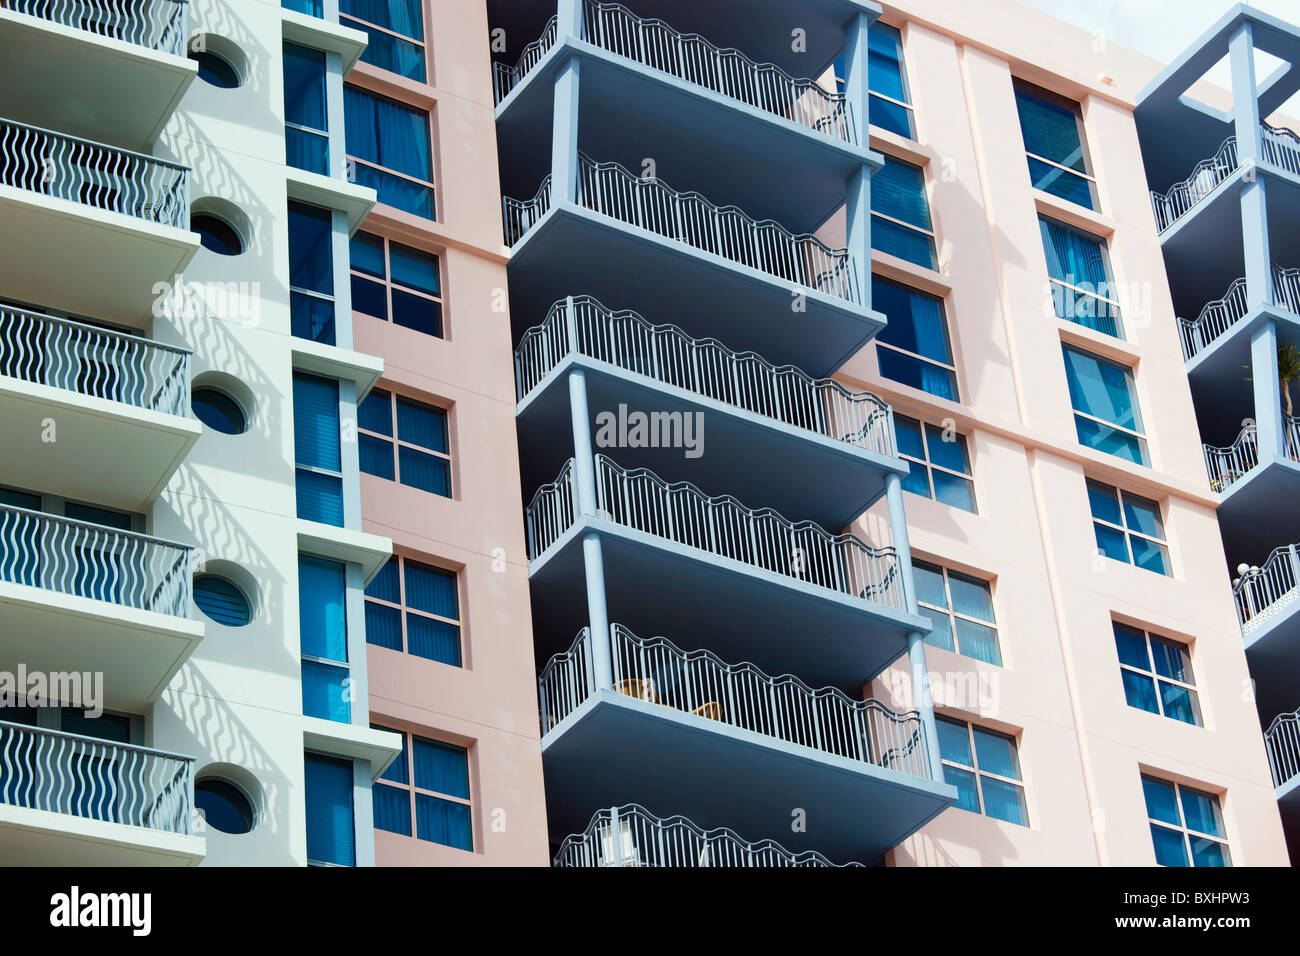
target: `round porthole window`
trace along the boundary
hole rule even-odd
[[[245,793],[233,784],[220,778],[209,778],[195,782],[195,807],[203,812],[206,825],[226,834],[241,834],[250,832],[253,828],[255,820],[253,804]]]
[[[250,602],[241,589],[226,578],[212,574],[204,574],[195,578],[193,586],[193,595],[195,603],[206,616],[220,624],[232,627],[242,627],[250,622],[252,614]]]
[[[198,233],[202,247],[221,255],[230,256],[240,255],[244,247],[242,238],[236,229],[222,218],[210,213],[196,213],[191,216],[190,226],[191,230]]]
[[[205,425],[224,434],[240,434],[248,430],[247,417],[238,402],[223,391],[210,387],[195,388],[191,397],[191,405],[195,415]]]
[[[231,63],[223,57],[209,50],[196,51],[191,50],[187,57],[198,64],[198,78],[212,85],[224,89],[231,89],[240,86],[240,75]]]

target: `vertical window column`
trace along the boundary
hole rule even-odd
[[[340,425],[339,382],[297,372],[293,378],[294,434],[296,474],[297,518],[344,527],[344,501]]]
[[[285,41],[283,45],[283,67],[286,161],[289,166],[324,175],[330,175],[329,127],[326,90],[326,53]]]
[[[304,758],[304,791],[306,815],[306,837],[308,866],[356,866],[355,812],[353,794],[353,764],[349,761],[308,752]]]
[[[309,555],[300,555],[298,563],[299,595],[299,623],[303,708],[304,715],[345,723],[352,720],[346,596],[347,577],[345,564]]]

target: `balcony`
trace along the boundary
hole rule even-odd
[[[545,156],[522,146],[550,139],[556,78],[571,59],[580,63],[579,101],[584,149],[600,155],[630,157],[653,156],[688,165],[695,185],[707,194],[810,232],[844,202],[847,182],[864,167],[877,167],[882,160],[868,150],[844,96],[769,62],[759,62],[739,50],[721,47],[702,36],[682,31],[661,19],[642,17],[618,3],[583,2],[579,36],[560,36],[553,16],[538,39],[524,48],[516,64],[494,63],[494,85],[505,188],[520,188],[544,175]],[[814,59],[804,56],[798,66],[808,69]]]
[[[1253,423],[1246,424],[1231,445],[1223,447],[1204,445],[1203,449],[1211,490],[1220,495],[1219,516],[1226,549],[1230,557],[1245,553],[1257,553],[1270,546],[1280,537],[1300,539],[1300,511],[1294,508],[1278,507],[1276,503],[1293,501],[1300,490],[1300,418],[1279,413],[1283,448],[1282,455],[1261,467],[1257,431]],[[1258,515],[1270,515],[1268,523],[1259,522]]]
[[[620,456],[626,466],[657,465],[663,478],[732,489],[741,499],[763,501],[784,513],[797,513],[827,527],[844,527],[883,495],[885,474],[905,474],[906,467],[895,454],[891,408],[870,392],[853,393],[831,379],[814,379],[793,366],[774,366],[754,353],[736,353],[717,341],[693,339],[675,325],[653,325],[632,311],[611,311],[585,295],[555,302],[543,323],[526,332],[515,354],[522,459],[531,466],[525,473],[525,487],[534,486],[556,471],[572,437],[567,371],[584,370],[592,410],[626,409],[668,426],[702,415],[697,457],[664,454],[671,437],[656,427],[648,448],[622,448]],[[754,468],[754,461],[769,462],[770,468]]]
[[[73,321],[13,308],[0,307],[0,444],[11,450],[4,472],[5,482],[75,499],[90,500],[141,511],[163,488],[199,435],[202,427],[190,415],[190,351]],[[51,442],[43,423],[49,420],[57,430]]]
[[[1273,780],[1284,817],[1293,817],[1300,808],[1300,711],[1278,714],[1265,732],[1265,744]]]
[[[874,547],[853,534],[833,534],[810,522],[792,522],[770,509],[753,510],[730,496],[710,497],[689,482],[667,483],[645,469],[625,470],[603,455],[595,456],[597,514],[584,516],[578,512],[572,462],[567,463],[556,481],[539,488],[526,512],[534,618],[539,623],[539,648],[576,629],[587,608],[582,537],[598,533],[602,546],[609,614],[620,619],[647,622],[666,633],[708,633],[715,652],[750,661],[770,673],[798,672],[810,681],[854,692],[903,653],[909,631],[929,632],[929,620],[908,613],[899,561],[893,547]]]
[[[577,288],[606,301],[626,293],[627,276],[646,277],[636,285],[639,299],[650,314],[673,315],[689,335],[716,338],[764,355],[779,355],[814,375],[829,375],[858,351],[885,323],[884,317],[865,308],[855,266],[846,249],[833,249],[811,235],[795,235],[773,220],[757,221],[734,207],[719,207],[699,194],[677,192],[658,179],[642,179],[616,164],[595,162],[580,153],[576,203],[552,203],[549,178],[530,201],[504,200],[505,241],[512,246],[510,277],[512,309],[516,315],[540,314]]]
[[[799,851],[818,848],[839,858],[872,862],[950,804],[956,794],[930,777],[930,759],[921,719],[918,713],[897,714],[876,700],[857,700],[834,688],[814,689],[794,676],[771,677],[752,664],[728,664],[709,650],[684,651],[664,638],[641,639],[617,623],[611,627],[612,686],[597,686],[591,632],[584,630],[568,651],[553,658],[539,677],[543,761],[548,783],[548,818],[562,832],[582,824],[572,816],[580,808],[626,802],[633,790],[658,807],[668,805],[706,826],[720,826],[724,818],[750,835],[781,839]],[[791,833],[790,808],[801,807],[819,824],[808,834]]]
[[[1211,388],[1231,388],[1242,383],[1241,368],[1250,364],[1250,333],[1262,322],[1275,319],[1291,327],[1293,335],[1300,334],[1300,269],[1285,269],[1275,264],[1271,268],[1272,287],[1263,308],[1250,308],[1245,278],[1235,280],[1222,298],[1207,303],[1195,320],[1179,319],[1180,336],[1189,376]]]
[[[32,672],[103,672],[107,708],[138,712],[153,703],[202,638],[203,624],[189,619],[192,568],[190,547],[147,536],[0,504],[0,652],[0,670],[15,672],[20,661]]]
[[[556,867],[837,867],[821,853],[812,850],[794,854],[772,840],[748,842],[730,829],[722,828],[706,831],[681,815],[660,819],[637,804],[597,811],[584,831],[566,836],[552,863]],[[850,867],[862,864],[846,863]]]
[[[193,789],[193,759],[161,751],[0,721],[0,857],[8,866],[194,866],[207,852],[203,838],[192,833]]]
[[[0,243],[0,287],[7,298],[141,328],[148,322],[159,281],[171,281],[198,248],[198,235],[189,232],[188,169],[163,160],[0,118]]]
[[[0,6],[0,115],[21,121],[47,124],[78,136],[115,143],[133,149],[145,149],[154,142],[197,73],[197,66],[186,58],[186,3],[181,0],[9,0]]]
[[[1262,713],[1276,713],[1293,702],[1294,688],[1300,677],[1300,546],[1293,544],[1275,549],[1263,565],[1246,569],[1234,583],[1234,592],[1246,650],[1255,682],[1255,697]]]

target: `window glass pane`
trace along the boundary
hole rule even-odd
[[[349,692],[346,683],[349,673],[349,669],[312,661],[302,661],[302,681],[303,715],[343,723],[349,723],[351,718]]]
[[[417,834],[419,839],[464,850],[472,850],[472,830],[468,806],[417,793],[416,800]]]
[[[920,611],[921,616],[929,618],[932,622],[933,628],[929,635],[925,638],[925,642],[932,646],[955,652],[956,648],[950,625],[951,618],[942,612],[932,611],[923,607]]]
[[[968,479],[957,477],[941,471],[932,471],[935,500],[946,505],[970,512],[974,512],[975,508],[971,483]]]
[[[398,450],[401,483],[427,492],[450,497],[448,464],[446,460],[402,445]]]
[[[365,605],[366,643],[399,651],[403,650],[402,637],[401,613],[398,609],[368,601]]]
[[[288,226],[291,286],[327,295],[333,295],[332,238],[331,212],[320,208],[292,202],[288,206]]]
[[[401,739],[401,751],[384,772],[379,779],[386,780],[396,783],[409,784],[407,764],[408,760],[408,734],[397,732]],[[371,726],[376,729],[384,730],[389,729],[376,725]]]
[[[289,122],[322,131],[326,131],[325,74],[325,56],[323,52],[288,43],[283,43],[284,96],[285,120]]]
[[[923,464],[913,461],[908,461],[909,472],[902,482],[902,486],[905,491],[911,492],[928,498],[932,497],[928,474],[928,468]]]
[[[869,100],[869,123],[909,139],[915,138],[912,111],[898,104],[883,99],[873,94]]]
[[[1027,813],[1023,787],[982,776],[980,781],[983,791],[985,814],[990,817],[1024,826],[1028,826]]]
[[[884,347],[876,349],[880,373],[884,377],[950,400],[956,400],[956,383],[952,371],[928,362]]]
[[[428,113],[348,85],[345,89],[345,114],[347,147],[348,153],[366,161],[420,180],[431,181],[432,175]]]
[[[871,177],[871,198],[873,211],[882,213],[892,218],[926,230],[931,229],[931,223],[922,169],[883,153],[884,166]]]
[[[1094,185],[1082,175],[1058,167],[1032,157],[1028,157],[1028,164],[1032,185],[1038,189],[1089,209],[1095,209],[1097,204],[1096,191]]]
[[[996,630],[985,626],[961,619],[956,619],[954,623],[957,632],[958,650],[963,655],[980,661],[998,666],[1002,664]]]
[[[347,662],[347,634],[344,608],[345,570],[343,564],[307,555],[300,555],[298,563],[299,577],[299,609],[301,649],[303,654],[342,662]]]
[[[470,798],[469,787],[467,752],[464,748],[442,743],[417,736],[413,738],[413,760],[415,785],[419,788],[465,799]]]
[[[1103,295],[1109,295],[1110,275],[1105,250],[1102,241],[1077,229],[1044,217],[1040,217],[1040,230],[1050,277],[1077,286],[1081,286]]]
[[[927,448],[931,462],[949,470],[969,475],[970,471],[966,450],[966,441],[964,436],[952,432],[945,441],[945,430],[935,425],[927,424],[926,429]]]
[[[398,397],[397,402],[397,415],[398,437],[403,442],[447,454],[446,417],[444,410]]]
[[[1159,505],[1154,501],[1126,492],[1122,495],[1125,524],[1129,529],[1151,537],[1163,539],[1163,529]]]
[[[990,623],[994,622],[993,610],[989,585],[985,582],[956,572],[949,572],[949,587],[951,592],[954,611]]]
[[[60,709],[61,730],[67,733],[126,744],[130,743],[130,716],[104,713],[99,717],[90,717],[83,711],[69,707]]]
[[[407,629],[407,653],[419,657],[458,667],[462,666],[460,628],[456,625],[409,613],[406,617]]]
[[[397,325],[439,338],[443,336],[441,304],[436,301],[393,288],[392,293],[392,321]]]
[[[1161,681],[1159,685],[1159,690],[1164,713],[1167,717],[1195,725],[1201,724],[1197,695],[1186,688]]]
[[[887,315],[888,324],[877,336],[879,340],[944,364],[952,365],[952,359],[942,301],[936,297],[873,276],[872,285],[873,307]]]
[[[1136,431],[1141,431],[1141,423],[1132,397],[1131,374],[1126,367],[1068,347],[1063,350],[1070,395],[1073,408],[1099,419]]]
[[[331,345],[336,344],[334,301],[292,290],[290,294],[291,316],[291,334],[296,337]]]
[[[1100,524],[1094,523],[1095,535],[1099,551],[1105,556],[1112,559],[1128,563],[1130,559],[1123,533]]]
[[[364,592],[367,597],[371,597],[397,604],[401,602],[400,591],[400,561],[398,557],[394,556],[389,558],[385,564],[366,587]]]
[[[390,243],[390,256],[391,278],[393,282],[435,296],[440,294],[439,270],[437,257],[429,253],[396,243]]]
[[[1080,123],[1076,110],[1017,83],[1015,90],[1016,103],[1026,150],[1060,165],[1082,172],[1088,172],[1080,135]]]
[[[1157,863],[1162,866],[1179,867],[1188,866],[1185,838],[1181,832],[1151,824],[1150,828],[1152,835]]]
[[[1177,805],[1174,785],[1165,781],[1143,775],[1142,782],[1148,816],[1154,820],[1169,823],[1175,826],[1181,826],[1182,824]]]
[[[878,22],[871,25],[868,35],[868,84],[870,90],[903,102],[909,102],[904,79],[901,34],[897,28]],[[872,122],[875,122],[873,103]]]
[[[415,40],[424,40],[422,12],[420,0],[340,0],[339,9],[341,13],[363,20]]]
[[[454,573],[407,561],[405,567],[406,606],[455,620],[459,619],[457,578]]]
[[[1151,650],[1155,671],[1158,675],[1190,684],[1194,683],[1189,656],[1184,646],[1175,642],[1153,636],[1151,640]]]
[[[927,563],[916,561],[913,566],[915,583],[919,601],[936,607],[947,608],[947,601],[942,570],[938,567]]]
[[[1087,488],[1092,517],[1117,525],[1122,525],[1116,489],[1093,480],[1087,480]]]
[[[944,759],[967,766],[974,766],[967,724],[936,716],[941,756]]]
[[[1151,665],[1149,660],[1145,636],[1142,632],[1118,623],[1113,623],[1113,628],[1119,660],[1124,664],[1146,671],[1151,671]]]
[[[973,732],[979,769],[988,772],[1015,779],[1021,779],[1015,741],[1006,735],[975,726]]]
[[[387,286],[354,274],[350,278],[352,305],[353,311],[385,320],[388,320]]]
[[[358,407],[358,424],[362,429],[391,437],[393,433],[392,422],[392,405],[390,393],[379,389],[373,389]]]
[[[1160,713],[1157,701],[1156,692],[1152,678],[1132,671],[1121,669],[1121,674],[1126,700],[1129,706],[1156,714]]]
[[[1230,867],[1231,863],[1228,848],[1223,844],[1204,838],[1192,836],[1190,840],[1192,847],[1193,865],[1199,867]]]
[[[349,761],[312,754],[305,754],[304,794],[306,809],[306,835],[307,857],[312,862],[351,866],[355,864],[353,809],[353,768]]]
[[[338,384],[334,381],[296,374],[293,378],[295,463],[337,472],[341,470]]]
[[[900,454],[924,460],[925,456],[924,448],[921,436],[921,426],[917,420],[901,415],[895,414],[895,428]]]
[[[344,16],[339,20],[343,25],[360,29],[368,35],[369,40],[362,54],[361,59],[380,68],[422,83],[426,80],[424,47],[372,28],[366,24]]]
[[[929,269],[935,269],[937,265],[933,239],[928,235],[879,217],[873,219],[871,236],[873,249],[892,255]]]
[[[1179,788],[1184,818],[1184,824],[1188,829],[1218,837],[1225,837],[1217,796],[1186,787]]]
[[[1076,429],[1079,442],[1083,445],[1137,464],[1146,464],[1145,443],[1137,437],[1107,425],[1076,415]]]
[[[389,480],[395,480],[395,459],[393,445],[385,440],[363,434],[358,436],[359,446],[359,467],[362,472]]]
[[[353,270],[360,271],[379,279],[386,279],[384,259],[383,238],[362,232],[357,232],[350,241],[350,265]]]
[[[374,828],[411,837],[411,820],[410,791],[376,784],[373,787],[373,798]]]
[[[1162,574],[1169,574],[1167,551],[1162,545],[1134,535],[1129,535],[1128,539],[1133,551],[1133,563],[1141,568]]]
[[[342,478],[338,476],[319,473],[300,468],[296,472],[296,514],[298,518],[339,527],[343,526]]]
[[[946,783],[953,786],[957,789],[958,797],[956,806],[961,809],[976,813],[980,812],[979,798],[976,785],[975,774],[969,771],[958,769],[949,765],[944,765],[943,770]]]

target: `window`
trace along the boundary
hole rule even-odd
[[[870,27],[868,39],[868,82],[870,93],[870,124],[911,139],[915,138],[914,118],[907,85],[900,30],[878,21]]]
[[[888,316],[888,324],[876,337],[876,353],[881,376],[953,401],[958,399],[955,371],[942,300],[935,297],[878,277],[872,276],[873,307]]]
[[[247,418],[239,404],[231,397],[218,389],[210,387],[198,387],[192,392],[191,407],[196,417],[206,426],[224,434],[240,434],[248,430]]]
[[[1164,537],[1160,508],[1157,502],[1088,478],[1087,488],[1098,551],[1106,557],[1165,575],[1171,574],[1169,556]]]
[[[1141,779],[1157,863],[1163,866],[1228,867],[1232,865],[1218,796],[1144,774]]]
[[[972,513],[976,510],[970,466],[965,437],[954,432],[948,433],[937,426],[895,413],[895,428],[901,457],[908,462],[910,471],[901,484],[905,490]]]
[[[282,8],[291,10],[320,18],[323,17],[323,0],[282,0]]]
[[[428,219],[435,218],[435,193],[433,184],[429,113],[349,86],[344,96],[347,152],[355,168],[354,178],[357,183],[376,189],[379,202]]]
[[[403,736],[403,748],[401,753],[373,785],[374,827],[410,837],[413,828],[418,839],[468,851],[473,851],[468,755],[464,748],[397,731]]]
[[[463,665],[459,611],[459,585],[456,573],[416,562],[400,556],[393,556],[366,589],[366,642],[458,667]]]
[[[375,388],[362,403],[358,416],[360,467],[363,472],[451,498],[447,411]]]
[[[195,603],[208,618],[224,626],[238,627],[247,625],[251,619],[251,608],[248,599],[238,587],[230,581],[217,575],[206,574],[196,577],[193,583],[193,598]]]
[[[1134,395],[1134,384],[1131,370],[1125,366],[1069,346],[1063,346],[1066,374],[1079,442],[1083,445],[1137,464],[1148,465],[1147,447],[1139,411]]]
[[[191,214],[190,229],[199,234],[202,247],[220,255],[231,256],[239,255],[243,250],[243,241],[236,229],[218,216],[208,213]]]
[[[1115,622],[1113,627],[1125,695],[1129,706],[1199,726],[1202,722],[1189,651],[1184,644]]]
[[[326,64],[324,52],[285,42],[282,51],[283,70],[286,152],[286,162],[289,166],[324,175],[329,175],[328,130],[326,99]]]
[[[344,564],[312,556],[300,555],[298,561],[301,674],[304,715],[345,723],[351,720],[345,601],[346,573]]]
[[[872,248],[933,270],[937,268],[935,243],[922,169],[884,154],[884,166],[871,178]]]
[[[1032,184],[1036,188],[1094,211],[1098,205],[1095,181],[1090,173],[1081,116],[1078,105],[1049,92],[1020,81],[1014,81],[1015,96]]]
[[[369,41],[361,57],[363,61],[422,83],[426,81],[424,36],[421,2],[416,0],[339,0],[340,24],[362,30],[368,35]]]
[[[290,201],[288,208],[289,282],[290,287],[291,331],[294,336],[330,345],[336,343],[333,261],[333,231],[331,210]]]
[[[307,752],[305,756],[304,790],[306,810],[306,839],[308,864],[318,866],[355,866],[354,806],[353,801],[353,767],[349,761]]]
[[[1013,737],[959,720],[936,715],[941,758],[946,782],[958,790],[957,808],[1028,827],[1027,810],[1016,741]]]
[[[239,73],[226,59],[211,51],[205,50],[198,51],[191,49],[187,55],[189,59],[195,61],[198,67],[198,77],[206,83],[222,89],[229,89],[238,87],[240,83]]]
[[[241,789],[226,781],[218,778],[208,778],[196,782],[194,788],[194,800],[196,808],[202,812],[205,824],[223,833],[240,834],[251,832],[254,824],[254,810],[251,802]]]
[[[352,307],[354,311],[379,318],[439,338],[443,337],[442,304],[439,261],[437,256],[370,234],[357,232],[350,244]]]
[[[1001,667],[1002,663],[989,583],[976,578],[921,561],[913,562],[918,599],[923,615],[929,617],[935,627],[926,639],[926,643]]]
[[[1117,302],[1106,249],[1103,241],[1082,231],[1040,215],[1040,230],[1047,263],[1055,312],[1059,318],[1121,339],[1124,337],[1119,306]]]
[[[298,373],[293,376],[294,431],[296,472],[297,516],[303,519],[325,523],[340,527],[344,525],[338,382]]]

